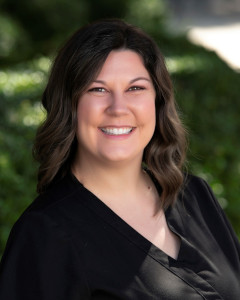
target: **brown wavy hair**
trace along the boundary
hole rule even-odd
[[[42,103],[47,113],[46,120],[38,129],[33,150],[34,157],[40,164],[38,175],[37,191],[42,194],[53,181],[64,176],[70,171],[77,147],[76,135],[77,121],[77,106],[79,98],[96,77],[110,52],[116,49],[129,49],[134,51],[142,57],[144,64],[150,75],[156,91],[156,127],[153,137],[145,149],[143,157],[143,162],[159,183],[162,189],[161,202],[161,207],[166,208],[173,203],[183,183],[182,167],[184,163],[186,143],[185,138],[185,132],[176,110],[171,80],[165,65],[164,59],[156,43],[145,33],[140,29],[121,20],[112,19],[98,21],[82,28],[75,33],[60,50],[53,64],[48,83],[42,97]]]

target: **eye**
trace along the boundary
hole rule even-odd
[[[101,93],[106,92],[106,89],[101,87],[96,87],[89,89],[88,92],[94,92]]]
[[[128,89],[130,91],[138,91],[146,89],[145,88],[141,86],[133,86]]]

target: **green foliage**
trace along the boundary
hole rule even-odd
[[[2,69],[0,72],[0,167],[0,181],[1,185],[0,194],[0,252],[2,252],[11,227],[24,209],[32,200],[36,196],[35,192],[36,180],[36,172],[37,166],[33,161],[31,157],[31,150],[36,128],[45,116],[39,102],[49,63],[47,58],[42,57],[29,63],[20,64],[10,69]]]
[[[170,70],[173,78],[176,92],[176,99],[184,114],[184,120],[190,132],[189,168],[192,172],[205,178],[210,184],[219,201],[225,209],[239,235],[240,221],[239,217],[240,213],[240,201],[239,197],[240,191],[240,152],[237,150],[240,146],[240,142],[238,135],[240,128],[240,121],[238,116],[240,109],[238,87],[240,83],[240,74],[234,72],[213,53],[197,48],[195,54],[187,55],[187,52],[179,53],[177,57],[172,56],[168,61]]]
[[[165,30],[166,8],[162,0],[124,0],[120,1],[101,0],[74,0],[70,2],[63,0],[41,0],[16,2],[12,0],[2,0],[1,4],[4,14],[0,14],[0,153],[0,252],[2,252],[11,227],[20,214],[35,197],[36,179],[36,171],[37,165],[33,161],[31,155],[31,149],[37,127],[44,117],[40,102],[41,94],[46,80],[52,54],[67,36],[81,25],[98,18],[107,17],[124,17],[127,21],[143,28],[155,38],[166,57],[166,61],[174,83],[176,98],[184,122],[189,130],[190,149],[188,157],[188,167],[190,171],[205,178],[210,184],[220,202],[225,209],[235,229],[240,237],[240,184],[240,140],[238,136],[240,129],[240,120],[238,116],[240,111],[239,92],[240,75],[232,70],[213,53],[189,43],[185,36],[173,36]]]
[[[14,20],[10,17],[6,15],[0,15],[0,62],[6,62],[11,59],[11,60],[16,61],[20,60],[24,56],[29,52],[29,40],[27,34],[21,26]]]
[[[20,45],[19,49],[22,53],[24,59],[33,57],[38,54],[48,55],[56,50],[56,45],[58,45],[81,26],[99,18],[109,18],[118,17],[122,18],[127,10],[128,0],[73,0],[69,1],[65,0],[36,0],[32,1],[24,0],[19,1],[11,0],[2,0],[2,9],[7,17],[11,16],[12,26],[15,26],[15,33],[9,32],[4,35],[11,37],[14,43],[21,40],[25,36],[29,37],[27,42]],[[28,47],[28,52],[23,53],[27,45]],[[0,25],[5,25],[3,21],[1,24],[1,17],[0,19]],[[20,39],[17,31],[21,31]],[[1,29],[0,31],[0,38],[1,36]]]

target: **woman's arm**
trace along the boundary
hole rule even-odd
[[[32,213],[25,213],[15,225],[10,235],[0,266],[0,299],[15,300],[65,300],[90,299],[90,294],[79,255],[76,250],[70,237],[55,223],[47,216],[42,213],[30,212]]]
[[[236,248],[236,250],[238,254],[239,262],[240,260],[240,244],[236,234],[233,229],[225,213],[221,207],[212,190],[208,184],[203,180],[211,197],[216,208],[216,209],[221,217],[221,218],[227,229],[229,234],[229,236],[231,236],[233,242]]]

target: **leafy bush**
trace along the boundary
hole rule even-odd
[[[0,195],[0,252],[2,252],[6,239],[13,224],[22,212],[35,196],[36,176],[36,166],[31,157],[31,150],[36,128],[44,116],[39,101],[49,64],[49,60],[45,58],[41,58],[30,63],[21,64],[10,69],[5,69],[0,72],[0,142],[1,146],[0,153],[0,180],[1,184]]]

